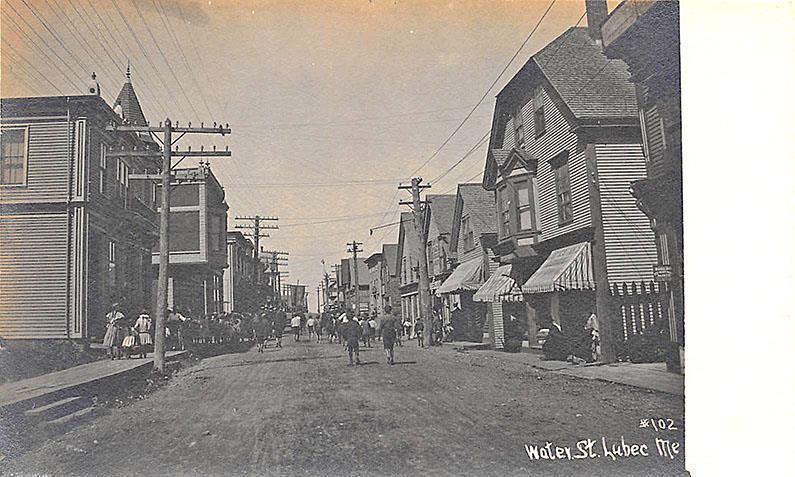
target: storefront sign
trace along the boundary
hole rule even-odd
[[[654,265],[653,270],[654,281],[666,282],[671,280],[673,275],[671,265]]]

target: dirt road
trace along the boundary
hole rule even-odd
[[[596,381],[590,381],[538,371],[521,364],[440,349],[418,350],[414,342],[397,349],[397,365],[387,366],[379,343],[362,351],[363,366],[349,367],[341,345],[294,342],[285,338],[285,348],[212,357],[180,373],[170,384],[143,400],[105,415],[6,465],[5,473],[65,475],[570,475],[679,475],[683,468],[683,450],[674,455],[675,442],[683,442],[682,398]],[[676,431],[658,431],[640,426],[642,418],[675,418]],[[657,437],[666,439],[675,458],[663,457],[654,441]],[[586,450],[593,439],[590,457],[569,460],[567,452],[579,456],[577,442]],[[564,458],[543,459],[548,452]]]

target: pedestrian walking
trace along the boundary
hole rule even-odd
[[[108,350],[108,354],[112,360],[117,358],[121,358],[121,352],[120,347],[124,338],[122,326],[122,322],[125,318],[124,314],[119,311],[119,302],[114,302],[111,306],[109,311],[106,315],[106,332],[103,341],[103,346]]]
[[[376,322],[375,316],[372,316],[368,322],[374,340],[375,339],[380,339],[380,332],[377,321]]]
[[[285,324],[281,319],[279,314],[276,314],[271,324],[272,333],[275,339],[275,348],[282,348],[282,338],[284,330]]]
[[[141,358],[146,358],[149,347],[153,346],[153,341],[151,336],[152,324],[152,320],[148,313],[148,311],[144,309],[137,319],[133,327],[138,336],[138,343],[140,347],[139,354]]]
[[[424,349],[423,333],[424,329],[424,324],[422,320],[423,319],[418,319],[414,326],[414,329],[415,335],[417,339],[419,347],[423,347]]]
[[[360,326],[362,327],[362,335],[363,345],[369,348],[372,347],[371,342],[373,331],[368,320],[362,318]]]
[[[352,319],[346,321],[342,326],[342,337],[349,355],[349,366],[354,365],[354,355],[355,357],[355,364],[360,366],[359,351],[359,341],[362,335],[362,329],[356,320]]]
[[[307,319],[306,323],[308,332],[308,336],[311,341],[313,334],[316,334],[316,322],[315,317],[311,316]]]
[[[384,308],[385,317],[381,323],[380,332],[387,359],[387,365],[394,365],[394,346],[399,334],[400,325],[398,319],[392,315],[392,307],[389,305],[385,305]]]
[[[408,317],[403,321],[403,333],[407,340],[411,339],[411,334],[412,324]]]
[[[302,320],[300,315],[295,315],[291,321],[291,326],[294,337],[296,342],[300,341],[300,336],[301,322]]]

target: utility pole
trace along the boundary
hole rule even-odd
[[[399,186],[398,189],[406,190],[410,190],[412,195],[412,201],[400,201],[399,205],[407,205],[411,207],[418,241],[419,269],[419,290],[420,316],[424,323],[425,334],[424,339],[426,346],[430,346],[431,342],[432,316],[432,305],[430,299],[430,294],[426,245],[427,240],[424,223],[424,211],[423,206],[427,202],[420,200],[420,194],[423,189],[427,189],[431,187],[430,185],[423,185],[421,177],[412,178],[410,186]]]
[[[316,288],[317,294],[317,311],[319,315],[321,312],[321,290],[322,286],[323,285],[319,284]]]
[[[109,151],[106,157],[162,157],[161,174],[130,174],[130,180],[160,180],[162,185],[159,239],[159,266],[157,288],[157,302],[154,350],[154,368],[162,374],[165,370],[165,324],[168,299],[169,251],[170,188],[173,180],[171,159],[173,155],[183,156],[175,166],[187,157],[228,157],[232,155],[228,149],[224,151],[204,151],[203,147],[198,151],[180,151],[171,149],[185,134],[231,134],[230,127],[214,123],[212,127],[205,127],[203,123],[198,127],[192,127],[190,122],[187,127],[180,127],[178,121],[174,126],[168,118],[158,126],[117,125],[113,124],[106,127],[107,132],[147,133],[161,143],[163,149],[128,150],[122,149]],[[178,139],[172,141],[172,133],[179,133]],[[162,133],[162,140],[155,134]]]
[[[354,285],[355,294],[354,303],[355,311],[355,315],[360,313],[359,286],[359,270],[357,258],[358,256],[357,254],[363,250],[358,247],[363,243],[354,240],[351,242],[347,243],[348,249],[348,253],[352,253],[353,257]]]
[[[277,299],[277,303],[281,303],[282,297],[281,276],[287,274],[279,272],[279,265],[287,265],[288,252],[271,250],[262,250],[262,253],[270,256],[270,273],[272,280],[271,285]]]
[[[255,259],[259,259],[259,252],[260,248],[259,243],[260,238],[267,238],[271,235],[260,232],[263,230],[275,230],[279,228],[277,225],[262,225],[261,222],[268,221],[278,221],[278,217],[264,217],[257,215],[253,216],[235,217],[235,220],[239,220],[252,222],[252,225],[235,225],[235,229],[253,229],[254,232],[244,233],[245,236],[254,238],[254,249]]]

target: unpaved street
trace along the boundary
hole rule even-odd
[[[281,350],[269,348],[261,355],[254,350],[209,358],[179,373],[171,383],[143,400],[115,410],[6,465],[5,472],[59,475],[556,475],[679,475],[684,467],[681,453],[674,459],[659,456],[654,437],[683,442],[682,422],[677,422],[678,431],[657,431],[639,426],[641,418],[682,416],[682,398],[617,385],[556,375],[496,359],[442,349],[419,350],[413,342],[397,349],[397,365],[387,367],[379,342],[362,352],[363,366],[349,367],[341,345],[303,341],[295,344],[289,337]],[[532,460],[525,445],[570,447],[576,455],[576,442],[590,438],[595,442],[593,459]],[[645,443],[649,456],[611,457],[604,453],[601,439],[620,448],[622,435],[628,447],[635,443],[638,454]]]

